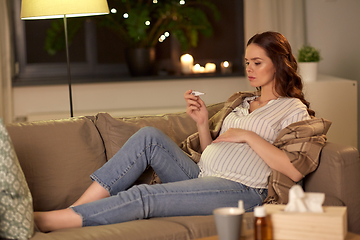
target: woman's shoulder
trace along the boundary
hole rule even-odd
[[[301,100],[297,98],[285,97],[280,97],[278,100],[281,102],[287,103],[293,105],[295,107],[305,107],[306,109],[306,106]]]
[[[310,117],[308,113],[307,107],[300,99],[296,98],[285,97],[280,99],[280,100],[283,104],[282,105],[287,107],[282,108],[284,109],[282,110],[285,111],[284,119],[291,119],[289,123],[291,123],[291,121],[295,121],[294,122],[303,120],[311,118]]]

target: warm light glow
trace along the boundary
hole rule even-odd
[[[221,63],[221,73],[223,74],[227,74],[232,73],[232,66],[231,62],[225,61]]]
[[[199,71],[201,66],[199,65],[201,64],[195,64],[193,67],[193,71],[196,72],[198,72]]]
[[[185,54],[183,55],[182,55],[180,59],[181,63],[181,67],[182,73],[187,74],[191,73],[192,72],[193,62],[194,61],[193,57],[189,54]]]
[[[159,2],[157,0],[153,0],[154,5],[155,4]]]
[[[192,72],[195,73],[204,73],[205,72],[205,68],[199,64],[195,64],[192,69]]]
[[[159,42],[163,42],[166,38],[170,36],[169,32],[165,32],[164,34],[159,37]]]
[[[184,0],[180,0],[179,4],[180,2],[180,5],[184,5],[185,3],[185,1]]]
[[[128,13],[124,13],[123,16],[126,20],[129,16],[129,14]]]
[[[206,63],[205,68],[205,72],[208,73],[212,73],[216,72],[216,64],[214,63]]]
[[[161,35],[159,39],[159,42],[162,42],[167,38],[163,35]]]
[[[76,17],[96,15],[108,14],[109,10],[108,5],[106,0],[48,0],[22,0],[21,13],[21,19],[25,20],[32,19],[42,19],[59,18],[63,18],[65,14],[67,17]]]
[[[150,21],[146,21],[145,24],[145,25],[149,26],[150,25]]]
[[[111,13],[115,14],[116,12],[117,14],[117,10],[114,8],[112,8],[111,11]]]

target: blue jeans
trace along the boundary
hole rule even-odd
[[[250,188],[240,183],[216,177],[198,177],[200,171],[198,166],[167,136],[158,129],[150,127],[146,127],[141,129],[129,139],[113,158],[108,161],[104,166],[92,174],[91,178],[97,182],[110,192],[110,197],[93,202],[71,208],[83,218],[83,226],[92,226],[118,223],[132,220],[156,217],[202,215],[210,215],[215,208],[224,207],[236,207],[241,198],[244,202],[245,211],[252,211],[255,206],[260,205],[267,195],[267,189],[258,189]],[[149,165],[151,166],[161,179],[163,184],[131,186]]]

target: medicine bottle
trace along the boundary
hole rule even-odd
[[[255,207],[254,212],[254,239],[257,240],[271,240],[273,239],[272,232],[272,227],[270,218],[266,215],[266,211],[264,206],[257,206],[259,207]]]

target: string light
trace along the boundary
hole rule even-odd
[[[123,16],[126,20],[129,16],[129,14],[128,13],[124,13]]]
[[[146,21],[145,24],[145,25],[149,26],[150,25],[150,21]]]
[[[180,3],[179,1],[180,5],[184,5],[185,4],[185,0],[180,0]]]
[[[116,12],[117,14],[117,10],[114,8],[112,8],[111,11],[111,13],[115,14]]]
[[[158,40],[158,41],[162,43],[166,38],[170,36],[170,33],[168,32],[166,32],[160,36]]]

